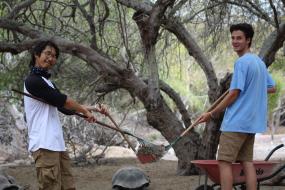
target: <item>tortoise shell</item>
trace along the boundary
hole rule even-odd
[[[124,167],[116,171],[112,178],[112,185],[113,189],[119,189],[117,190],[124,189],[138,189],[136,190],[144,189],[149,186],[150,181],[148,177],[144,172],[143,170],[137,167],[127,166],[129,167]]]

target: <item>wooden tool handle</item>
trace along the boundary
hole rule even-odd
[[[117,131],[120,132],[123,137],[134,152],[136,152],[134,147],[133,147],[131,143],[125,134],[124,131],[121,130],[117,124],[110,115],[109,113],[107,114],[106,114],[115,126],[116,127],[113,127],[104,123],[103,123],[99,121],[94,122],[100,125]],[[50,105],[49,103],[42,99],[27,93],[19,91],[20,90],[12,89],[12,91],[13,91],[26,96],[37,100]],[[71,111],[73,114],[83,118],[87,118],[88,117],[80,113],[73,111]],[[95,108],[93,109],[98,112],[100,111]]]
[[[119,126],[118,125],[114,120],[108,112],[107,114],[106,114],[109,119],[110,119],[117,129],[118,129],[122,132],[120,132],[123,137],[126,141],[131,149],[135,152],[136,152],[135,148],[134,148],[126,135],[121,131]]]
[[[211,108],[208,108],[206,112],[210,112],[212,110],[224,99],[227,94],[228,94],[229,90],[228,90],[222,94],[210,107]],[[199,118],[197,118],[184,132],[179,136],[182,137],[189,131],[194,127],[198,125],[199,123]]]

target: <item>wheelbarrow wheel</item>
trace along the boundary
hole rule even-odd
[[[199,185],[201,186],[199,186],[194,190],[204,190],[204,185]],[[214,188],[208,185],[206,185],[206,190],[214,190]]]

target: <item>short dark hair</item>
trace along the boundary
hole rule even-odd
[[[59,49],[57,45],[51,41],[49,40],[44,40],[46,41],[41,41],[36,44],[33,48],[31,53],[31,57],[30,66],[31,67],[35,66],[35,55],[40,56],[40,55],[44,49],[48,46],[49,46],[55,49],[56,53],[56,58],[58,58],[59,54]]]
[[[230,32],[233,33],[231,32],[239,30],[242,31],[245,35],[246,39],[250,38],[248,39],[250,39],[249,48],[251,45],[252,39],[254,35],[254,30],[252,26],[253,25],[251,25],[247,23],[240,23],[232,25],[230,27]]]

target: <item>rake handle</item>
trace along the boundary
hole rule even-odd
[[[121,131],[119,126],[118,125],[114,120],[109,113],[106,114],[107,116],[115,126],[118,130],[119,129],[121,134],[128,144],[131,149],[136,153],[136,152],[135,148],[134,148],[129,140],[123,131]]]
[[[110,129],[114,130],[120,133],[121,133],[121,134],[124,138],[135,153],[136,153],[135,149],[131,144],[129,140],[125,135],[125,134],[129,135],[138,139],[142,139],[141,138],[134,135],[126,131],[122,130],[118,127],[114,127],[100,121],[97,120],[94,122],[104,127],[106,127]],[[78,116],[84,118],[88,118],[84,115],[76,112],[74,114]]]
[[[118,128],[113,127],[100,121],[95,120],[97,121],[94,122],[100,125],[114,130],[120,132],[123,136],[123,134],[127,134],[133,136],[133,135],[127,132],[123,131]],[[26,96],[37,100],[44,103],[51,105],[52,104],[50,104],[46,101],[42,99],[27,93],[14,89],[11,90],[13,91]],[[73,114],[83,118],[87,118],[88,117],[80,113],[76,112],[72,110],[69,110],[74,113]],[[110,118],[113,123],[114,120]],[[133,147],[132,148],[134,151]]]
[[[228,94],[229,90],[227,90],[208,108],[206,112],[210,112],[212,110],[224,99],[227,94]],[[198,118],[179,136],[180,138],[182,137],[194,127],[198,125],[199,124],[198,119],[200,118]]]
[[[93,110],[102,114],[108,117],[113,124],[114,124],[117,129],[119,129],[119,131],[123,137],[124,139],[132,150],[135,152],[136,152],[134,147],[132,145],[130,141],[125,134],[129,134],[130,136],[130,133],[123,132],[120,128],[119,126],[115,121],[112,116],[108,113],[101,113],[100,110],[95,107],[94,108]],[[132,134],[131,136],[133,136]]]
[[[49,103],[42,99],[27,93],[14,89],[11,90],[13,91],[26,96],[37,100],[39,101],[50,105]]]

